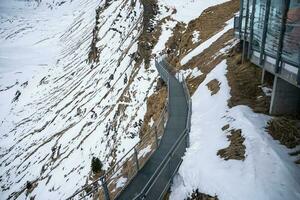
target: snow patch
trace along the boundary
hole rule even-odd
[[[261,87],[262,90],[266,96],[272,96],[272,88],[267,87],[263,86],[265,87]]]
[[[165,49],[165,45],[168,40],[171,36],[173,32],[173,28],[175,27],[177,23],[176,21],[171,21],[169,20],[163,24],[162,27],[162,32],[157,43],[153,49],[152,53],[155,54],[157,54],[161,52]]]
[[[151,153],[152,148],[151,150],[151,144],[149,145],[143,149],[139,151],[138,155],[138,159],[139,158],[146,156],[150,151]]]
[[[193,35],[192,42],[194,44],[198,43],[199,41],[200,43],[200,31],[194,31],[192,35]]]
[[[196,68],[193,69],[179,70],[180,71],[176,73],[176,77],[180,77],[183,76],[185,80],[186,79],[189,77],[191,78],[195,78],[203,74],[200,69],[196,67]]]
[[[148,124],[151,128],[152,127],[154,123],[154,122],[153,118],[151,118]]]
[[[116,190],[118,188],[122,188],[126,183],[127,182],[127,178],[121,177],[117,180],[116,185]]]

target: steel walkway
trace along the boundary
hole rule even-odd
[[[156,125],[152,126],[153,130],[147,139],[144,138],[131,149],[115,164],[108,169],[105,174],[91,183],[84,186],[76,191],[68,200],[83,199],[99,199],[110,200],[115,199],[122,200],[145,199],[153,200],[162,199],[166,193],[176,172],[182,161],[182,158],[189,143],[189,137],[191,114],[191,101],[185,81],[182,76],[178,75],[176,77],[169,72],[170,67],[168,63],[163,59],[155,61],[155,65],[162,79],[167,83],[168,89],[168,102],[167,107],[163,109],[159,122]],[[156,142],[155,147],[147,154],[146,158],[140,159],[139,155],[149,143],[152,136]],[[121,178],[125,178],[126,183],[119,187],[116,183]]]
[[[163,198],[167,191],[171,183],[172,179],[181,163],[185,150],[189,143],[188,138],[190,127],[191,104],[190,97],[186,88],[185,81],[181,78],[184,81],[179,81],[180,77],[176,78],[168,71],[169,67],[165,60],[156,61],[156,66],[160,75],[165,82],[167,82],[168,88],[168,113],[169,115],[164,134],[162,138],[159,146],[144,166],[116,199],[121,200],[144,199],[154,200]]]

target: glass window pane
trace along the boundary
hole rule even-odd
[[[243,12],[242,17],[243,15],[242,20],[242,28],[241,30],[244,34],[245,30],[245,26],[247,26],[247,32],[249,35],[250,29],[250,21],[252,8],[253,0],[244,0],[243,3]],[[248,10],[248,16],[247,15],[247,8]],[[246,4],[249,2],[249,5]],[[248,19],[248,21],[247,21],[247,17]],[[247,24],[245,23],[247,22]]]
[[[270,8],[268,25],[267,32],[265,48],[265,52],[270,55],[276,56],[277,54],[278,47],[281,29],[282,16],[282,12],[284,0],[272,0],[271,3]]]
[[[300,1],[298,0],[291,0],[289,10],[287,14],[287,18],[286,29],[284,37],[283,49],[283,53],[282,55],[283,59],[287,60],[293,63],[295,63],[295,65],[299,67],[300,65]]]
[[[252,48],[255,50],[260,50],[262,38],[264,20],[265,18],[266,4],[266,0],[258,0],[256,1],[255,10],[254,20],[253,29],[253,37]]]

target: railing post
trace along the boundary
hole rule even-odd
[[[243,46],[242,55],[242,63],[244,63],[245,52],[246,46],[246,42],[248,33],[247,31],[248,27],[249,11],[249,1],[251,0],[247,0],[246,9],[246,17],[245,21],[244,34]]]
[[[168,79],[168,84],[167,82],[168,86],[168,96],[167,99],[168,97],[168,102],[170,101],[170,89],[171,91],[170,79]],[[170,103],[168,103],[168,104],[167,110],[170,111]],[[170,114],[172,113],[168,112],[169,117],[172,115]]]
[[[297,78],[297,84],[300,85],[300,67],[299,65],[298,69]],[[300,65],[300,47],[299,46],[298,57],[298,64]]]
[[[135,146],[134,148],[134,156],[137,170],[138,173],[139,169],[139,165],[138,158],[138,154]]]
[[[186,130],[187,134],[186,132],[186,148],[189,148],[190,147],[190,143],[189,132],[190,131]]]
[[[187,130],[186,137],[186,146],[187,148],[190,147],[190,136],[191,120],[191,110],[192,104],[190,99],[188,102],[188,114],[187,119],[188,117],[186,132]]]
[[[158,129],[156,124],[155,129],[155,135],[156,145],[156,149],[157,149],[159,145],[158,138],[158,134],[157,133]]]
[[[190,111],[189,120],[189,133],[191,128],[191,124],[192,110],[192,100],[190,99],[189,103],[190,107]]]
[[[240,5],[239,20],[239,36],[241,40],[242,29],[242,25],[243,15],[243,0],[240,0]]]
[[[285,24],[286,24],[287,19],[287,15],[289,8],[290,4],[290,0],[286,0],[282,3],[284,4],[282,8],[282,16],[280,28],[280,34],[278,44],[277,55],[275,69],[275,73],[279,73],[281,69],[281,61],[282,55],[283,41],[284,35],[286,28]]]
[[[100,179],[101,181],[104,193],[105,199],[106,200],[110,200],[109,189],[108,191],[107,182],[105,176],[104,176]]]

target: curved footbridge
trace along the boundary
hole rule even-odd
[[[120,200],[136,200],[141,199],[158,200],[163,198],[169,188],[173,178],[177,171],[182,161],[182,158],[189,144],[189,135],[191,123],[191,100],[184,78],[179,75],[175,76],[167,69],[170,69],[169,64],[163,59],[159,59],[155,61],[156,67],[162,79],[167,83],[168,89],[168,97],[167,112],[165,112],[168,120],[163,123],[162,128],[164,132],[161,137],[157,137],[157,133],[155,133],[156,137],[156,147],[141,167],[136,147],[133,148],[133,158],[126,158],[126,161],[122,162],[121,167],[129,167],[134,169],[130,179],[127,183],[123,185],[121,189],[114,193],[115,189],[112,190],[109,181],[107,181],[107,175],[102,176],[97,183],[96,181],[88,188],[82,189],[74,194],[70,199],[83,199],[99,196],[100,199],[109,200],[115,199]],[[128,164],[129,160],[135,160],[135,161]],[[118,174],[117,169],[115,173]],[[95,191],[97,195],[95,196]]]
[[[151,200],[162,199],[166,193],[171,183],[173,177],[177,171],[182,161],[182,158],[189,143],[189,137],[191,113],[191,100],[184,80],[181,76],[177,78],[168,71],[169,67],[165,60],[156,61],[156,66],[159,73],[162,78],[168,85],[168,113],[169,115],[164,134],[162,138],[159,146],[145,165],[125,189],[117,198],[118,200],[141,199],[147,199]]]

